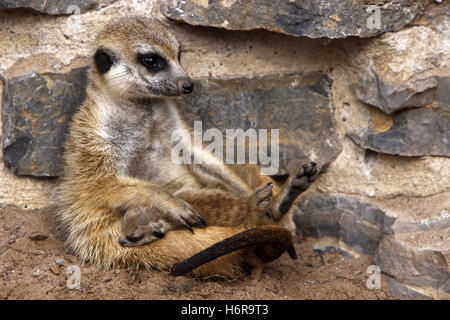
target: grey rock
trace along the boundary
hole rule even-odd
[[[30,239],[35,241],[39,241],[44,240],[48,238],[48,235],[45,234],[40,232],[33,232],[27,237]]]
[[[0,10],[5,9],[29,9],[48,14],[55,15],[65,15],[78,14],[93,9],[97,10],[103,7],[111,4],[117,0],[0,0]]]
[[[429,77],[421,79],[417,79],[403,83],[398,83],[392,82],[387,79],[373,70],[365,70],[360,73],[357,81],[352,86],[357,98],[366,103],[379,108],[389,114],[405,108],[425,106],[434,100],[436,93],[438,81],[435,77]]]
[[[450,108],[425,108],[412,109],[401,111],[394,115],[393,126],[387,130],[382,132],[374,132],[370,127],[348,133],[351,139],[357,144],[363,148],[382,153],[405,156],[422,156],[427,155],[446,156],[450,156]]]
[[[450,16],[450,3],[447,1],[441,1],[438,3],[430,3],[423,14],[423,19],[419,20],[418,23],[429,26],[434,27],[440,26],[443,20],[448,20]],[[446,33],[450,32],[446,27]],[[439,1],[434,1],[437,2]]]
[[[396,219],[387,216],[384,212],[373,205],[363,201],[355,197],[337,194],[320,194],[298,202],[294,214],[293,219],[297,227],[297,231],[302,233],[306,236],[321,238],[322,237],[332,237],[343,242],[357,252],[369,255],[373,255],[376,251],[381,240],[384,235],[392,233],[391,226]]]
[[[11,79],[6,82],[3,93],[2,120],[2,145],[4,161],[18,175],[27,175],[47,177],[58,176],[60,173],[63,149],[62,145],[69,121],[76,109],[84,99],[86,82],[86,68],[80,68],[64,74],[47,73],[43,74],[32,74]]]
[[[320,73],[266,75],[249,78],[245,77],[221,79],[203,79],[195,81],[195,88],[193,93],[178,100],[179,108],[182,112],[189,126],[193,126],[194,121],[202,121],[203,132],[210,128],[218,128],[225,137],[227,129],[239,128],[245,131],[249,129],[279,129],[280,168],[277,174],[281,175],[290,173],[300,164],[311,160],[316,162],[320,168],[325,167],[339,155],[341,148],[335,128],[334,113],[330,92],[332,81],[325,75]]]
[[[16,242],[17,237],[14,235],[10,235],[8,239],[8,244],[12,244]]]
[[[360,71],[358,79],[352,86],[357,98],[366,103],[379,108],[385,113],[390,114],[400,110],[412,107],[417,107],[426,106],[435,100],[442,108],[450,108],[450,77],[445,77],[433,76],[411,80],[406,82],[393,82],[373,70]]]
[[[450,109],[450,77],[437,77],[438,83],[436,95],[435,100],[441,107]]]
[[[395,241],[393,232],[397,223],[393,217],[386,216],[384,212],[373,205],[354,197],[338,194],[321,194],[309,197],[297,203],[297,207],[293,218],[299,232],[311,237],[323,238],[312,249],[319,253],[324,253],[334,250],[349,258],[353,255],[348,249],[373,257],[374,262],[385,276],[391,295],[399,298],[414,299],[445,298],[450,296],[450,277],[447,262],[443,254],[439,251],[414,249],[396,240]],[[346,245],[343,250],[339,248],[342,243]]]
[[[346,258],[353,258],[355,257],[352,253],[347,251],[343,249],[338,246],[327,245],[325,246],[318,246],[314,245],[313,250],[316,254],[321,255],[328,253],[336,252],[340,254]]]
[[[361,50],[349,53],[350,63],[358,68],[352,86],[357,97],[362,101],[378,108],[389,114],[407,108],[424,106],[435,100],[441,100],[443,105],[449,107],[448,90],[448,72],[445,71],[446,63],[450,58],[449,51],[446,46],[450,35],[448,25],[450,21],[450,5],[448,1],[441,5],[427,4],[426,9],[410,28],[405,28],[399,31],[385,34],[361,45]]]
[[[420,231],[424,231],[443,230],[450,227],[450,216],[447,211],[448,210],[443,210],[440,215],[435,217],[424,219],[417,221],[406,221],[396,220],[393,226],[392,225],[392,230],[396,233],[403,233]]]
[[[410,23],[422,10],[422,2],[410,0],[396,0],[387,2],[377,7],[373,1],[307,0],[272,1],[268,0],[249,0],[245,1],[223,0],[196,1],[192,0],[171,0],[163,3],[162,11],[168,18],[194,25],[219,27],[231,30],[241,30],[264,29],[296,36],[305,36],[311,38],[345,38],[350,36],[367,37],[375,36],[386,32],[398,30]]]
[[[441,292],[446,294],[450,294],[450,274],[446,260],[442,253],[438,251],[428,250],[419,250],[405,246],[390,236],[385,236],[379,245],[374,258],[375,263],[380,267],[381,271],[398,280],[406,284],[426,289],[430,291]]]
[[[415,300],[431,300],[430,296],[424,295],[412,289],[393,278],[389,276],[386,275],[385,278],[389,288],[389,292],[391,296],[402,299]]]

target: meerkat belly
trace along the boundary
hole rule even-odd
[[[171,185],[180,185],[190,183],[193,178],[191,178],[190,174],[183,164],[177,164],[171,161],[171,146],[170,141],[165,141],[165,139],[158,139],[156,138],[151,140],[146,148],[134,156],[128,165],[128,171],[129,175],[142,178],[157,183]]]
[[[107,121],[105,121],[106,137],[114,155],[118,174],[143,179],[169,187],[174,191],[186,187],[195,187],[197,184],[194,178],[184,165],[171,161],[172,148],[175,142],[171,141],[171,133],[178,128],[177,119],[170,107],[162,103],[160,105],[155,103],[151,108],[129,108],[132,112],[122,109],[117,109],[113,112],[108,113]]]
[[[155,130],[146,130],[134,131],[134,135],[130,136],[128,144],[130,146],[122,160],[118,162],[119,172],[125,175],[147,180],[167,187],[169,190],[174,191],[184,188],[193,188],[198,187],[198,184],[190,172],[186,169],[185,165],[176,163],[171,161],[172,143],[167,135],[154,135]]]

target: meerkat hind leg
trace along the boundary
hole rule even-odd
[[[306,190],[313,181],[317,178],[318,173],[315,162],[310,162],[312,163],[302,165],[296,169],[294,173],[291,174],[279,193],[277,195],[273,205],[273,218],[278,221],[282,216],[288,212],[294,202],[300,194]]]

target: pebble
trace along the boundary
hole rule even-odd
[[[55,261],[56,264],[59,265],[63,265],[65,262],[66,264],[66,260],[63,258],[56,258]]]
[[[39,269],[35,269],[37,270],[31,274],[33,275],[31,276],[36,277],[40,276],[41,273]]]
[[[60,267],[56,264],[54,264],[48,269],[55,275],[60,275],[61,273]]]
[[[8,240],[8,244],[12,244],[16,242],[16,238],[17,239],[15,235],[14,236],[13,234],[9,236]]]
[[[29,239],[38,241],[40,240],[44,240],[48,238],[48,236],[42,233],[38,232],[32,232],[29,236],[28,235]]]

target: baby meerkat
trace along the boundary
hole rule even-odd
[[[192,203],[193,208],[207,220],[209,225],[233,225],[237,226],[241,225],[250,228],[259,226],[269,223],[267,217],[270,217],[270,199],[272,195],[272,182],[268,182],[258,187],[247,200],[241,198],[229,192],[221,192],[218,190],[208,190],[215,191],[218,197],[214,202],[209,196],[207,201]],[[122,227],[122,231],[118,241],[123,246],[135,247],[145,245],[162,238],[167,231],[171,229],[170,222],[167,222],[160,218],[156,211],[151,209],[134,208],[126,211],[123,217]],[[206,227],[207,223],[202,218],[200,224]],[[224,213],[226,221],[222,221],[220,218]],[[192,232],[192,228],[188,227]]]
[[[173,132],[183,132],[181,143],[190,144],[192,134],[170,98],[174,96],[188,94],[194,90],[194,84],[181,65],[179,43],[167,27],[158,21],[135,17],[119,19],[107,25],[97,37],[88,76],[89,80],[84,101],[72,118],[64,148],[64,172],[58,192],[59,209],[57,213],[61,227],[67,236],[66,243],[69,249],[83,260],[104,268],[129,267],[143,267],[170,270],[174,264],[182,262],[226,239],[231,239],[251,227],[260,228],[259,235],[271,234],[273,240],[279,235],[290,241],[282,227],[276,226],[290,208],[297,196],[307,188],[317,175],[315,163],[309,163],[298,167],[282,186],[273,183],[273,195],[267,205],[270,217],[264,214],[256,218],[246,217],[249,198],[255,207],[263,204],[252,194],[257,187],[272,181],[269,177],[262,175],[256,165],[228,166],[203,149],[192,148],[195,158],[203,160],[201,164],[179,164],[171,161],[171,150],[181,142],[171,140]],[[242,275],[248,254],[236,250],[189,271],[190,275],[202,277],[216,275],[231,278]],[[134,243],[139,246],[123,246],[118,241],[122,228],[124,215],[131,220],[148,215],[141,226],[147,226],[146,219],[153,224],[151,228],[159,230],[151,236],[159,239],[142,247],[140,237],[125,238],[128,244]],[[272,253],[273,243],[263,242],[254,252],[264,263],[277,256],[285,247]],[[207,227],[198,227],[205,220]],[[258,245],[252,240],[248,245]]]
[[[121,245],[132,247],[143,246],[163,237],[168,228],[167,222],[162,219],[152,210],[145,210],[142,208],[132,208],[134,209],[127,210],[123,217],[122,232],[118,240]]]

